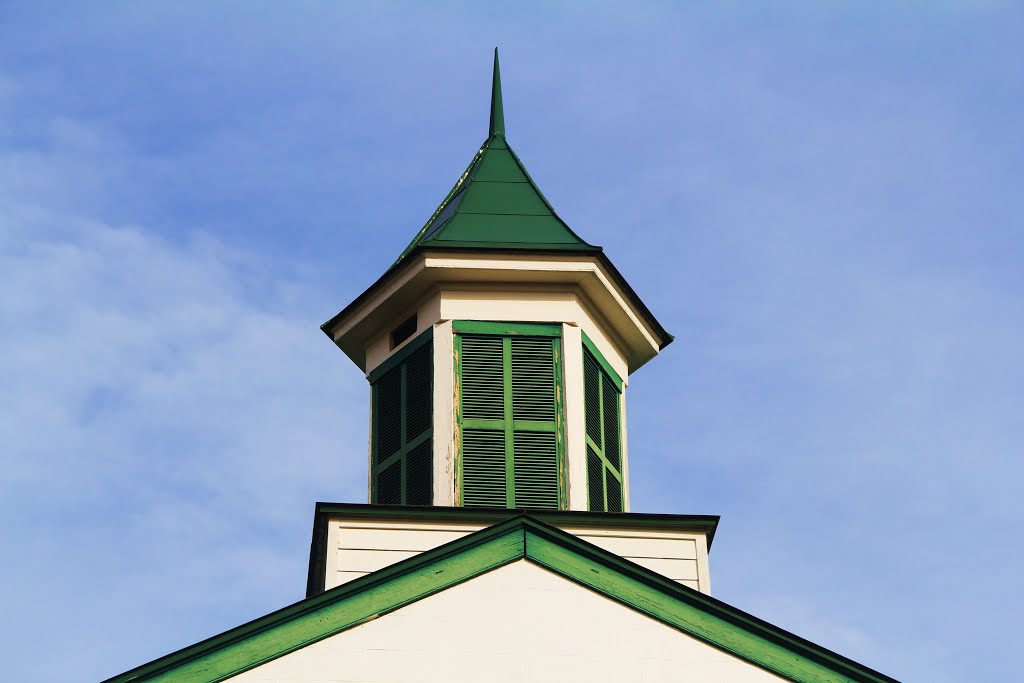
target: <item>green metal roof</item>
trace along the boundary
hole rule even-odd
[[[675,339],[658,321],[599,246],[589,244],[577,235],[557,214],[506,141],[498,52],[495,47],[488,136],[452,189],[398,258],[380,278],[341,311],[320,327],[333,340],[333,326],[358,307],[405,263],[412,254],[430,250],[458,249],[471,252],[514,251],[595,255],[628,298],[655,330],[662,349]]]
[[[466,170],[424,226],[402,253],[396,264],[418,247],[561,251],[599,252],[601,248],[588,244],[572,231],[558,216],[506,141],[498,55],[495,50],[489,130],[489,136],[477,152]]]

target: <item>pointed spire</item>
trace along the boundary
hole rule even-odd
[[[499,65],[497,46],[494,52],[492,90],[489,129],[489,135],[504,134],[505,131]]]

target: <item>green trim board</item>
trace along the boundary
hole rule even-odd
[[[143,681],[215,683],[388,613],[504,565],[524,559],[735,656],[797,683],[896,683],[892,679],[699,592],[679,584],[527,515],[522,514],[342,585],[110,679],[104,683],[139,683]]]
[[[397,609],[497,567],[522,558],[523,534],[513,519],[377,571],[310,598],[304,600],[109,679],[102,683],[154,682],[215,683]]]
[[[551,337],[562,337],[562,327],[560,323],[555,324],[539,323],[479,321],[456,320],[452,324],[454,334],[489,334],[507,336],[517,335]]]

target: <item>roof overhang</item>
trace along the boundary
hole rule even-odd
[[[105,683],[127,683],[185,681],[216,683],[387,614],[513,562],[527,561],[637,611],[729,654],[797,683],[893,683],[897,681],[704,594],[673,581],[545,523],[532,512],[515,516],[459,539],[411,557],[107,680]],[[345,660],[336,663],[344,672]]]
[[[435,249],[421,247],[406,256],[338,314],[322,325],[322,329],[360,369],[366,370],[365,350],[370,340],[394,323],[395,319],[417,303],[425,293],[446,283],[463,285],[470,283],[546,284],[567,286],[579,290],[600,312],[626,347],[630,374],[652,358],[673,339],[647,308],[606,256],[599,250],[578,253],[510,250]]]

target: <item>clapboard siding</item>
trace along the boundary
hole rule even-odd
[[[373,520],[362,519],[358,521],[334,518],[329,526],[329,542],[333,554],[324,588],[328,589],[462,537],[484,527],[479,523],[436,523],[415,521]],[[573,526],[562,529],[589,542],[689,587],[710,594],[710,584],[707,574],[706,543],[703,534],[668,530],[605,528],[597,526]]]

